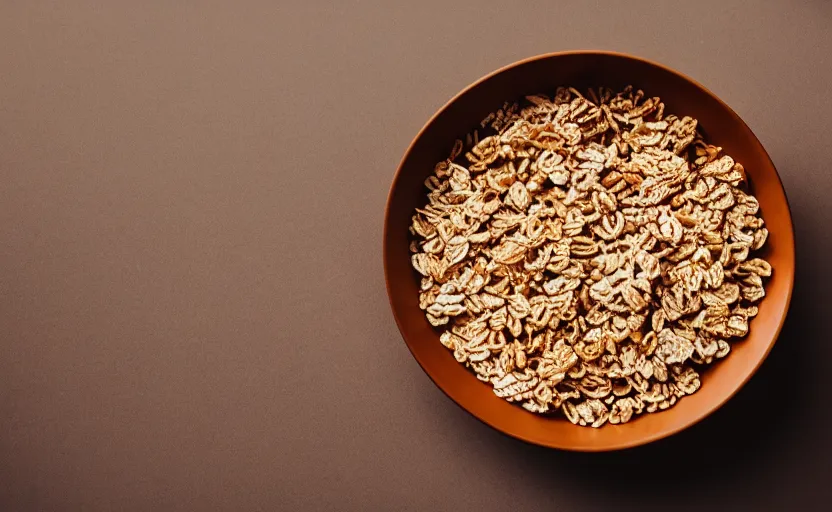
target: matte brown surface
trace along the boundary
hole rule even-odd
[[[427,122],[406,152],[394,178],[386,207],[383,244],[385,276],[393,314],[411,352],[432,380],[457,403],[484,422],[513,437],[544,446],[577,451],[604,451],[639,446],[676,433],[701,420],[728,400],[764,361],[783,326],[792,292],[795,267],[794,236],[789,206],[776,170],[764,148],[734,111],[695,81],[657,63],[620,53],[596,52],[564,52],[535,56],[497,70],[463,90]],[[414,211],[426,203],[425,179],[432,174],[436,163],[447,158],[454,141],[478,126],[477,122],[506,101],[515,101],[529,94],[550,93],[563,84],[583,91],[603,85],[618,91],[629,85],[662,99],[668,113],[696,118],[699,129],[710,143],[720,147],[746,168],[748,179],[770,234],[760,254],[772,265],[773,274],[766,284],[766,297],[759,305],[759,315],[750,322],[750,333],[743,341],[732,344],[731,356],[716,363],[703,374],[701,390],[666,411],[642,415],[623,425],[607,425],[599,429],[579,427],[561,418],[533,414],[494,395],[491,385],[480,382],[470,370],[459,364],[439,340],[440,329],[432,328],[418,304],[420,276],[412,267],[408,233]]]
[[[388,3],[355,1],[324,8],[322,2],[15,1],[0,4],[0,510],[268,510],[556,510],[569,511],[818,510],[831,499],[832,419],[828,406],[832,368],[828,305],[832,174],[829,170],[831,5],[823,0],[738,2],[574,2],[565,7],[486,1]],[[456,406],[421,372],[396,329],[385,292],[380,249],[383,210],[392,175],[416,131],[452,95],[483,74],[526,56],[570,48],[608,48],[655,59],[696,78],[734,108],[759,137],[781,174],[792,208],[797,244],[797,277],[791,312],[780,340],[759,372],[725,407],[692,429],[643,448],[608,454],[573,454],[538,448],[501,435]]]

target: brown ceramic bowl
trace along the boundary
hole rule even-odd
[[[706,88],[684,75],[656,63],[623,54],[591,51],[547,54],[517,62],[480,79],[455,96],[430,119],[411,143],[394,177],[385,212],[383,254],[386,283],[393,313],[403,338],[417,361],[438,387],[463,408],[488,425],[518,439],[545,446],[575,451],[605,451],[637,446],[669,436],[702,420],[732,397],[755,372],[771,349],[782,327],[792,293],[795,259],[792,220],[783,187],[773,164],[760,142],[736,113]],[[764,254],[774,269],[757,317],[751,321],[749,337],[734,344],[731,353],[704,373],[700,390],[667,410],[638,417],[625,425],[606,425],[598,429],[575,426],[563,418],[535,415],[494,395],[489,385],[481,382],[440,344],[438,332],[428,323],[418,305],[418,276],[410,264],[408,228],[413,210],[427,199],[423,183],[438,161],[447,157],[454,141],[472,130],[482,118],[508,100],[517,100],[528,94],[553,90],[559,85],[572,85],[580,90],[601,85],[619,89],[629,84],[644,90],[648,96],[661,96],[667,112],[697,118],[706,138],[744,165],[770,234]]]

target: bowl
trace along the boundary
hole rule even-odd
[[[434,383],[461,407],[492,428],[523,441],[552,448],[577,451],[610,451],[645,444],[672,435],[702,420],[729,400],[752,376],[772,348],[784,323],[793,287],[795,258],[793,228],[787,199],[775,166],[751,130],[730,107],[693,79],[660,64],[621,53],[594,51],[550,53],[516,62],[479,79],[451,99],[424,126],[407,149],[392,182],[385,213],[383,240],[383,259],[386,284],[392,311],[402,336],[411,353]],[[419,276],[411,266],[408,229],[414,209],[427,201],[423,183],[437,162],[447,157],[455,140],[470,132],[489,113],[507,101],[521,99],[524,95],[555,90],[560,85],[572,86],[580,90],[603,85],[618,90],[630,84],[645,91],[647,96],[661,96],[667,112],[696,118],[706,139],[744,165],[751,190],[759,201],[770,236],[762,254],[773,266],[773,274],[766,286],[766,296],[759,305],[759,314],[750,323],[748,337],[732,344],[732,353],[703,372],[701,389],[666,410],[638,416],[628,423],[591,428],[576,426],[560,416],[539,416],[494,395],[491,386],[478,380],[473,373],[455,360],[451,352],[439,343],[439,332],[429,324],[418,304]]]

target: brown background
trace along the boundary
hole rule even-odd
[[[38,2],[5,0],[0,7],[0,511],[69,510],[668,510],[817,509],[831,499],[832,423],[829,412],[832,347],[828,342],[829,269],[832,175],[829,155],[832,7],[826,1],[694,2],[525,2],[511,8],[506,1],[414,2],[393,7],[393,2],[297,2]],[[781,172],[793,209],[799,251],[796,295],[785,333],[759,374],[722,411],[688,432],[644,449],[607,455],[568,454],[527,446],[490,430],[451,403],[417,367],[394,326],[384,290],[380,255],[382,215],[388,186],[404,149],[428,117],[460,88],[497,67],[537,53],[576,48],[613,49],[655,59],[699,79],[739,112],[760,138]]]

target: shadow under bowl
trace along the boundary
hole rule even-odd
[[[628,448],[664,438],[697,423],[724,404],[748,381],[769,353],[785,321],[793,287],[795,258],[793,226],[786,195],[773,163],[755,135],[732,109],[697,82],[664,66],[640,58],[612,52],[583,51],[540,55],[514,63],[478,80],[449,101],[424,126],[405,153],[392,183],[385,213],[383,241],[384,272],[391,307],[399,329],[412,354],[434,383],[461,407],[491,427],[526,442],[554,448],[578,451],[604,451]],[[704,371],[701,389],[665,411],[642,415],[623,425],[606,425],[597,429],[577,426],[562,418],[536,415],[496,396],[489,385],[480,381],[439,343],[439,332],[428,323],[418,303],[419,277],[411,266],[408,229],[414,209],[425,205],[426,191],[423,184],[437,162],[448,157],[454,142],[477,127],[480,120],[503,104],[533,93],[552,92],[559,86],[572,86],[579,90],[605,85],[618,91],[628,85],[644,90],[647,96],[659,96],[666,105],[665,112],[696,118],[707,141],[721,147],[745,168],[751,189],[761,205],[761,212],[770,234],[762,254],[773,266],[773,274],[746,339],[734,343],[730,355]]]

